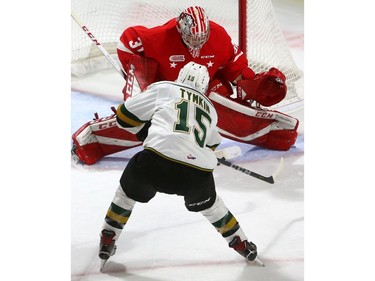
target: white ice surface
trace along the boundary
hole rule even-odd
[[[130,151],[119,158],[104,159],[94,167],[72,167],[72,280],[114,280],[118,278],[126,280],[203,280],[248,280],[250,276],[254,280],[303,280],[304,256],[304,230],[303,145],[303,136],[300,136],[295,146],[289,152],[272,152],[247,145],[241,145],[243,153],[234,162],[239,165],[265,175],[270,175],[276,167],[280,157],[284,157],[285,165],[274,185],[265,183],[227,167],[220,166],[214,171],[218,193],[239,221],[250,240],[258,245],[260,256],[266,265],[265,269],[247,264],[244,259],[228,247],[225,241],[201,214],[191,213],[185,209],[182,198],[175,196],[159,194],[147,204],[137,204],[119,240],[117,253],[108,262],[103,273],[99,273],[98,244],[99,233],[107,209],[114,195],[122,169],[131,155]],[[222,145],[233,145],[230,140]]]
[[[304,137],[303,110],[293,113],[301,122],[297,143],[287,152],[271,151],[225,139],[221,146],[240,145],[242,152],[241,156],[233,160],[234,163],[261,174],[271,175],[282,156],[285,161],[284,167],[274,185],[266,183],[224,166],[218,166],[214,173],[218,193],[238,220],[250,240],[257,244],[260,257],[267,267],[258,267],[247,263],[243,258],[228,247],[225,241],[202,215],[185,210],[182,197],[159,194],[147,204],[137,204],[117,243],[118,247],[117,252],[108,262],[103,272],[99,271],[100,262],[98,255],[99,234],[106,211],[114,195],[121,174],[129,159],[140,147],[109,156],[92,166],[71,165],[71,280],[76,281],[113,281],[117,280],[142,281],[240,281],[248,280],[261,281],[304,281]],[[72,91],[72,124],[71,129],[73,133],[84,123],[90,120],[97,111],[101,117],[111,114],[110,108],[119,102],[117,85],[122,85],[121,76],[109,74],[105,79],[113,79],[112,88],[108,89],[108,83],[101,83],[99,74],[87,81],[73,82],[74,85],[93,85],[87,93]],[[290,36],[289,43],[298,66],[303,70],[303,4],[299,1],[289,1],[282,3],[276,2],[275,8],[280,17],[284,31]]]
[[[99,275],[95,250],[102,218],[113,193],[113,181],[118,181],[120,157],[105,160],[99,170],[71,168],[70,152],[71,133],[98,111],[105,115],[115,98],[106,99],[109,103],[96,102],[80,109],[70,108],[77,104],[71,94],[70,67],[70,7],[67,1],[24,1],[21,6],[18,1],[5,1],[4,11],[15,11],[2,14],[0,18],[2,29],[2,90],[1,101],[2,131],[0,140],[2,151],[0,213],[2,217],[1,240],[1,280],[36,280],[40,281],[91,280],[182,280],[187,273],[197,280],[299,280],[319,281],[344,280],[375,280],[374,261],[375,244],[373,164],[375,157],[371,134],[373,126],[373,72],[375,43],[373,39],[373,1],[304,1],[305,13],[294,13],[294,3],[304,3],[300,0],[273,0],[279,15],[284,15],[281,23],[286,31],[302,29],[301,21],[305,18],[304,52],[290,35],[292,51],[300,66],[305,65],[305,117],[301,118],[306,124],[301,157],[290,156],[277,184],[264,186],[245,175],[250,188],[244,190],[244,184],[238,184],[243,175],[237,173],[229,185],[228,168],[218,182],[218,190],[229,206],[235,212],[250,238],[260,246],[260,253],[266,263],[265,269],[247,266],[239,256],[234,256],[209,225],[193,214],[186,214],[175,198],[171,198],[173,214],[184,213],[183,218],[177,222],[159,219],[141,227],[157,235],[165,231],[172,241],[176,235],[184,237],[170,249],[190,248],[189,257],[196,248],[194,258],[181,261],[182,257],[174,252],[156,252],[157,244],[166,245],[164,234],[152,245],[147,240],[148,233],[141,233],[136,227],[150,216],[161,214],[164,208],[147,210],[156,204],[161,204],[164,198],[156,197],[149,207],[138,206],[122,238],[119,253],[108,266],[110,271]],[[264,173],[277,165],[276,155],[259,162],[251,157],[234,162]],[[298,184],[285,186],[291,178],[302,183],[301,176],[289,176],[296,171],[303,172],[303,187]],[[185,226],[190,222],[201,223],[203,227],[196,227],[191,223],[189,233],[177,230],[179,225]],[[148,247],[147,256],[137,259],[136,247]],[[217,252],[214,257],[207,258],[206,242],[209,250]],[[101,183],[109,188],[102,193],[97,192]],[[304,215],[300,210],[302,206],[300,190],[304,195]],[[296,201],[299,205],[293,213],[289,210]],[[157,265],[156,270],[148,268],[151,260]],[[208,267],[207,262],[224,261]],[[291,256],[295,259],[304,257],[303,262],[292,261]],[[176,258],[181,267],[171,266]],[[246,220],[248,208],[252,212],[250,219]],[[301,149],[302,139],[298,139],[297,148]],[[274,214],[283,218],[275,223]],[[272,203],[283,208],[274,210]],[[121,263],[131,258],[133,263]],[[193,237],[196,230],[201,237]],[[112,170],[115,178],[107,175]],[[105,193],[103,200],[97,198]],[[101,88],[108,91],[108,85]],[[303,254],[297,254],[304,247]],[[82,181],[83,189],[77,181]]]

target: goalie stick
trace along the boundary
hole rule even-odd
[[[283,158],[281,158],[279,165],[277,169],[271,176],[267,177],[261,175],[226,161],[227,160],[239,156],[240,152],[240,148],[238,147],[236,148],[231,148],[237,150],[237,153],[233,150],[230,152],[224,152],[224,148],[220,155],[220,151],[216,151],[215,154],[218,153],[217,156],[218,162],[224,165],[235,169],[243,173],[247,174],[251,176],[267,182],[273,184],[276,177],[282,168],[283,164]],[[125,72],[116,62],[110,55],[107,51],[100,43],[86,26],[80,22],[77,15],[71,10],[71,16],[74,20],[82,29],[87,35],[95,44],[106,58],[126,81],[127,75]],[[238,155],[235,154],[238,153]]]
[[[101,52],[107,59],[112,65],[120,74],[125,80],[127,76],[125,72],[116,62],[110,55],[107,51],[95,37],[92,33],[88,28],[88,27],[81,23],[81,22],[76,14],[72,11],[71,12],[71,16],[74,20],[82,29],[87,35],[95,44],[99,49]]]
[[[267,177],[257,173],[244,168],[231,163],[226,160],[228,159],[222,158],[218,158],[218,162],[228,167],[232,168],[248,175],[266,182],[271,184],[275,183],[275,180],[278,175],[283,167],[284,163],[284,160],[282,156],[281,158],[277,168],[273,173],[272,175]]]

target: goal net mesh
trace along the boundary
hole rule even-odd
[[[185,7],[196,5],[203,7],[206,11],[209,18],[223,26],[229,34],[235,44],[239,44],[241,36],[245,37],[246,47],[246,52],[250,67],[257,73],[265,71],[272,67],[280,69],[287,77],[288,94],[283,103],[290,103],[294,101],[303,99],[303,88],[301,88],[301,81],[304,73],[296,66],[276,17],[271,0],[246,0],[246,10],[241,16],[239,12],[239,0],[215,0],[185,1],[165,0],[161,1],[151,0],[72,0],[71,5],[72,10],[106,50],[117,62],[116,48],[118,40],[125,28],[136,25],[151,27],[163,24],[172,18],[176,18]],[[71,26],[72,39],[71,58],[71,72],[73,77],[80,77],[112,67],[99,50],[77,24],[72,19]],[[246,24],[243,34],[239,35],[239,26],[244,20]]]

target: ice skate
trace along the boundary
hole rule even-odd
[[[75,164],[79,164],[83,165],[85,163],[80,159],[79,155],[79,152],[76,146],[76,144],[73,144],[71,150],[71,158]]]
[[[265,266],[263,262],[257,257],[257,248],[255,244],[246,240],[242,241],[241,240],[239,236],[237,236],[229,243],[229,247],[233,248],[233,249],[249,261],[255,264],[262,265],[260,266]]]
[[[100,245],[99,252],[99,257],[101,260],[100,272],[102,270],[109,258],[115,254],[116,250],[115,240],[113,239],[115,236],[115,232],[111,230],[103,229],[101,233]]]

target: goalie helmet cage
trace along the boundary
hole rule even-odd
[[[303,99],[303,73],[296,65],[288,47],[275,13],[271,0],[215,0],[185,1],[165,0],[161,1],[150,0],[72,0],[71,9],[90,30],[110,55],[118,62],[116,51],[117,42],[124,29],[130,26],[140,25],[151,27],[163,24],[172,18],[176,18],[186,7],[196,5],[203,7],[206,11],[210,20],[214,21],[223,26],[231,37],[234,43],[239,45],[246,54],[249,61],[249,66],[257,73],[265,71],[272,67],[278,68],[286,75],[288,90],[287,97],[278,106],[297,102]],[[81,77],[91,73],[95,73],[113,67],[77,24],[72,19],[72,34],[71,69],[72,77]]]

